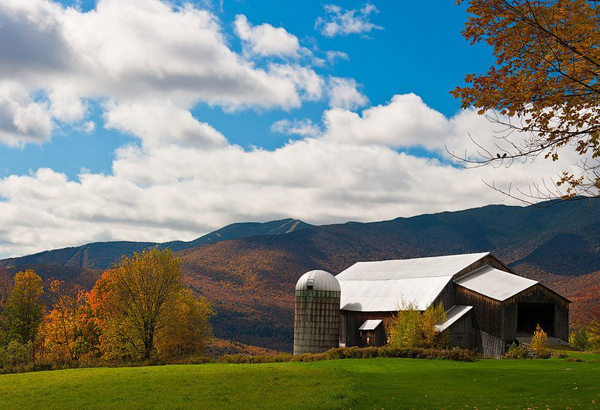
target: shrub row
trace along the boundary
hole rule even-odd
[[[225,363],[265,363],[288,362],[307,362],[327,360],[350,359],[362,359],[382,357],[383,358],[405,358],[428,359],[442,359],[469,362],[476,360],[479,356],[474,352],[469,350],[456,348],[452,349],[435,349],[413,348],[374,347],[364,348],[353,347],[349,348],[335,348],[323,353],[305,354],[294,356],[287,354],[282,354],[270,356],[264,355],[254,356],[239,354],[223,356],[219,361]]]
[[[566,358],[569,356],[563,352],[554,353],[551,349],[547,348],[538,349],[538,350],[529,349],[524,346],[520,346],[512,345],[504,356],[504,358],[509,359],[548,359],[552,357],[561,358]]]

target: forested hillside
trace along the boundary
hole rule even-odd
[[[178,252],[186,278],[196,292],[208,296],[219,314],[213,319],[216,337],[282,350],[290,350],[293,338],[293,287],[298,277],[307,270],[324,269],[336,274],[357,261],[414,257],[485,251],[490,251],[514,268],[519,273],[540,280],[574,300],[573,318],[584,315],[586,305],[597,302],[587,291],[598,282],[597,276],[591,274],[600,270],[600,206],[592,202],[578,201],[561,203],[548,207],[489,206],[457,212],[449,212],[371,223],[351,223],[322,226],[311,226],[294,220],[278,221],[267,224],[235,224],[253,227],[255,235],[245,235],[249,230],[230,229],[227,235],[207,234],[216,243],[208,243]],[[60,265],[36,256],[37,268],[43,276],[66,276],[70,280],[86,284],[92,283],[98,271],[87,268],[76,268],[67,263]],[[32,259],[21,258],[2,262],[14,272]],[[297,228],[288,232],[295,223]],[[274,229],[285,224],[280,230]]]

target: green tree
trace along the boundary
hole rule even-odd
[[[42,279],[32,270],[26,270],[17,273],[14,278],[14,284],[3,313],[4,317],[4,322],[9,340],[14,340],[24,345],[35,341],[44,312],[43,288]]]
[[[4,321],[5,317],[4,312],[12,287],[13,282],[12,278],[8,272],[4,269],[0,267],[0,348],[8,343],[5,327]]]
[[[468,11],[470,15],[463,34],[471,43],[484,42],[491,47],[496,58],[495,64],[485,73],[466,75],[466,85],[455,89],[452,95],[461,99],[463,108],[474,107],[482,114],[503,127],[507,133],[497,135],[496,142],[493,146],[478,145],[479,157],[462,156],[458,158],[468,165],[480,166],[494,163],[508,165],[515,160],[526,161],[541,156],[557,162],[567,146],[573,147],[579,155],[580,172],[565,172],[550,181],[532,186],[529,190],[514,194],[507,190],[502,191],[523,200],[572,198],[579,194],[596,197],[600,195],[600,90],[600,6],[599,2],[585,0],[469,0]]]

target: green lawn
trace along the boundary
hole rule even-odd
[[[248,365],[229,364],[178,365],[157,367],[80,369],[8,375],[0,375],[0,406],[4,408],[260,408],[359,408],[372,409],[415,408],[419,409],[512,408],[592,409],[600,407],[600,363],[586,362],[566,362],[560,359],[515,361],[509,360],[483,360],[473,363],[455,362],[440,360],[392,359],[350,359],[309,363],[252,364]]]

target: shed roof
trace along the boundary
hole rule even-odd
[[[373,312],[396,311],[410,306],[418,310],[425,310],[442,291],[456,273],[476,262],[490,253],[479,253],[410,259],[367,262],[358,262],[336,276],[341,286],[341,309],[353,311]]]
[[[446,321],[441,324],[435,326],[436,330],[439,332],[446,330],[450,327],[471,310],[474,306],[458,305],[453,305],[446,313]]]
[[[456,280],[456,284],[493,299],[500,301],[506,300],[539,283],[533,280],[529,279],[494,268],[488,265],[483,267]]]
[[[382,323],[382,320],[367,320],[360,326],[359,330],[365,331],[374,330]]]

